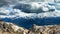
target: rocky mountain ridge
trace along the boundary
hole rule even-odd
[[[0,34],[60,34],[60,25],[49,25],[41,26],[33,25],[33,27],[29,29],[26,29],[22,27],[18,26],[15,24],[7,22],[0,21]]]

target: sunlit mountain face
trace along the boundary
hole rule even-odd
[[[45,25],[49,25],[60,24],[60,0],[25,0],[27,1],[23,0],[0,0],[0,20],[6,21],[7,22],[11,22],[23,27],[27,28],[27,29],[31,28],[33,24],[42,25],[42,26]]]

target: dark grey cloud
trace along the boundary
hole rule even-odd
[[[4,5],[12,4],[17,3],[17,0],[0,0],[0,7]]]
[[[33,6],[35,5],[31,6],[33,5],[26,3],[28,4],[21,3],[20,4],[16,4],[13,8],[22,10],[22,12],[29,13],[40,13],[44,12],[55,11],[55,8],[51,8],[49,7],[50,8],[47,7],[45,8],[48,8],[48,11],[44,11],[43,9],[45,9],[43,7],[45,6],[39,7],[38,8],[39,4],[38,6]],[[47,4],[47,6],[48,6],[48,5]],[[34,7],[34,8],[33,9],[33,7]]]
[[[0,7],[7,4],[8,3],[4,0],[0,0]]]
[[[29,13],[38,13],[43,12],[42,8],[36,9],[30,9],[32,8],[31,5],[32,4],[17,4],[17,5],[12,8],[14,8],[22,10],[22,12]]]

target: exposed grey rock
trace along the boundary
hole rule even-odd
[[[37,26],[37,25],[34,25],[32,30],[34,31],[34,33],[40,33],[40,34],[59,34],[60,33],[60,25],[49,25],[48,26],[46,25],[46,26]],[[34,29],[34,30],[33,30]]]
[[[0,32],[0,33],[5,34],[25,34],[23,33],[27,34],[29,30],[26,29],[22,27],[20,27],[14,24],[5,22],[0,21],[0,30],[3,32]]]
[[[30,29],[29,30],[22,27],[20,27],[15,24],[6,22],[0,21],[0,34],[60,34],[60,25],[51,25],[39,26],[35,25]]]

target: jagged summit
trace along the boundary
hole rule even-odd
[[[39,26],[35,25],[31,28],[30,29],[26,29],[22,27],[20,27],[12,23],[6,22],[4,22],[0,20],[0,34],[60,34],[60,25],[51,25]]]
[[[0,34],[22,34],[26,33],[27,34],[29,30],[22,27],[20,27],[12,23],[5,22],[1,20],[0,21]]]

